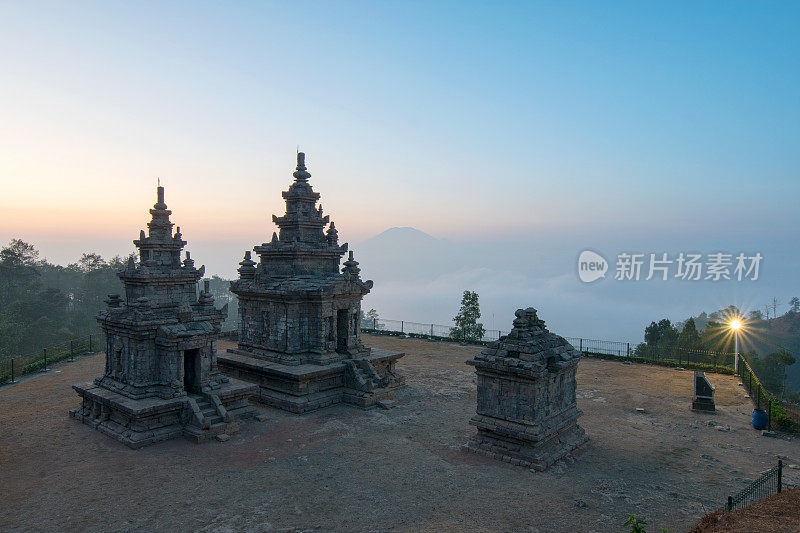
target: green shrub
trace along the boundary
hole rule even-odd
[[[771,415],[771,423],[774,428],[783,431],[791,432],[792,431],[797,431],[798,426],[789,416],[785,409],[781,405],[773,403]]]

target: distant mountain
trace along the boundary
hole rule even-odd
[[[411,227],[392,227],[358,244],[359,247],[366,246],[373,246],[377,243],[388,243],[392,245],[400,245],[413,246],[425,243],[433,243],[440,242],[436,238],[426,233]]]
[[[360,263],[365,277],[376,281],[392,281],[399,280],[412,281],[431,280],[440,275],[453,271],[459,263],[458,255],[463,253],[449,241],[436,238],[420,230],[409,227],[394,227],[351,247]]]

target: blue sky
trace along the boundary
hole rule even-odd
[[[56,261],[73,261],[85,249],[124,254],[146,220],[157,176],[167,185],[167,200],[191,245],[209,253],[215,271],[229,275],[240,255],[227,260],[228,250],[244,249],[271,236],[270,214],[283,212],[279,192],[287,186],[297,145],[307,152],[313,182],[344,240],[358,242],[393,226],[413,226],[439,238],[490,243],[498,237],[530,244],[563,240],[612,250],[715,247],[723,238],[732,251],[793,246],[798,221],[800,110],[800,5],[789,3],[720,2],[571,2],[169,2],[5,2],[0,5],[0,238],[24,237]],[[794,266],[800,257],[794,252],[785,254]]]

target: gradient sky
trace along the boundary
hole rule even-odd
[[[306,151],[313,182],[344,239],[355,243],[392,226],[412,226],[440,238],[465,240],[568,238],[616,235],[619,249],[627,248],[626,236],[656,235],[673,242],[685,235],[709,239],[742,231],[736,252],[764,243],[777,248],[798,226],[800,130],[800,4],[740,2],[499,3],[461,2],[0,2],[0,240],[21,237],[36,244],[51,259],[65,264],[91,248],[107,255],[129,252],[154,200],[156,177],[167,187],[167,201],[188,242],[210,249],[215,241],[242,250],[269,238],[273,230],[270,214],[284,212],[280,192],[288,187],[296,146]],[[217,271],[230,275],[240,253]]]

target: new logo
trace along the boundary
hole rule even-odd
[[[580,253],[578,260],[578,274],[581,281],[585,283],[590,283],[602,278],[605,278],[605,274],[608,269],[608,262],[599,254],[590,250],[585,250]]]

